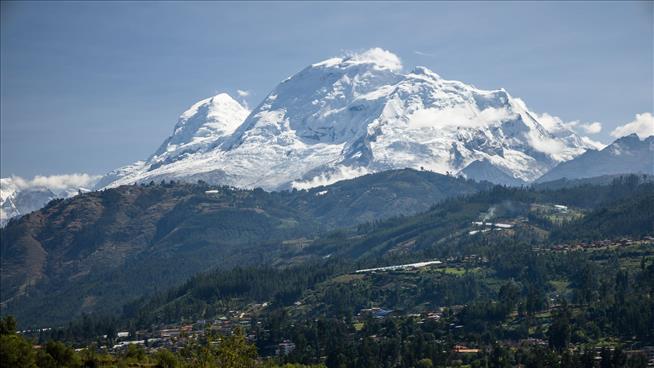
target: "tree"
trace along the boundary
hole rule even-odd
[[[564,304],[561,309],[556,315],[548,330],[548,338],[550,347],[560,351],[566,348],[570,342],[571,334],[570,319],[569,312],[566,305]]]
[[[24,368],[31,368],[36,366],[35,354],[31,343],[21,336],[16,334],[16,321],[13,316],[7,316],[0,320],[0,362],[2,366]]]
[[[0,335],[4,335],[15,334],[16,330],[16,321],[14,317],[12,316],[7,316],[0,320]]]
[[[21,336],[14,334],[2,334],[0,337],[0,362],[3,367],[32,368],[36,367],[35,354],[31,344]]]
[[[68,368],[81,367],[81,360],[74,350],[61,342],[55,341],[50,341],[46,344],[45,348],[39,351],[37,357],[39,367]]]
[[[495,345],[492,350],[489,363],[489,367],[494,368],[508,368],[512,366],[511,361],[510,351],[503,347],[499,345]]]
[[[498,297],[504,314],[507,315],[511,313],[514,309],[518,302],[520,291],[519,287],[514,281],[509,281],[500,288]]]
[[[254,366],[256,362],[255,360],[257,356],[256,347],[246,341],[245,337],[240,329],[237,329],[231,336],[223,337],[218,346],[216,354],[218,363],[218,366],[225,368],[249,368]]]
[[[431,359],[427,358],[425,358],[418,361],[417,366],[419,368],[431,368],[433,367],[433,363]]]
[[[164,349],[161,349],[156,352],[155,357],[156,362],[158,368],[177,368],[181,366],[181,363],[177,355],[168,350]]]

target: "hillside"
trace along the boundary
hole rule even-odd
[[[572,200],[589,188],[552,191],[508,190],[499,188],[467,198],[451,200],[441,207],[410,218],[389,220],[367,231],[324,238],[320,243],[321,248],[330,242],[344,245],[344,249],[328,258],[282,268],[265,266],[218,270],[197,275],[182,285],[126,305],[121,320],[143,328],[186,320],[207,320],[239,310],[253,318],[269,323],[277,338],[253,329],[262,340],[294,336],[292,325],[321,318],[333,318],[370,326],[364,310],[393,311],[396,318],[438,314],[438,318],[448,317],[442,308],[452,308],[449,321],[463,324],[464,331],[442,331],[450,336],[465,336],[479,344],[479,335],[484,331],[504,339],[533,335],[543,339],[543,333],[522,331],[520,325],[525,323],[547,327],[550,315],[545,312],[565,299],[574,304],[577,315],[595,313],[588,302],[604,298],[604,310],[639,315],[636,319],[624,319],[613,313],[602,315],[601,333],[631,339],[631,334],[651,339],[652,333],[637,322],[652,319],[642,306],[651,305],[651,300],[638,301],[642,297],[647,298],[652,286],[646,280],[654,275],[654,265],[645,268],[654,253],[652,238],[642,237],[654,234],[653,186],[628,179],[615,181],[611,186],[593,187],[598,196],[581,200]],[[469,223],[458,223],[466,214],[495,207],[495,216],[486,219],[516,224],[511,228],[496,226],[503,230],[470,234],[467,230],[450,237],[445,230],[457,227],[448,221],[434,222],[446,210],[460,213],[452,218],[462,228],[470,227]],[[558,225],[544,222],[544,203],[566,203],[585,212],[583,217]],[[437,258],[443,262],[433,265],[365,271],[361,269],[382,265],[398,265]],[[600,277],[605,284],[630,283],[629,289],[610,289],[595,293]],[[605,228],[596,224],[614,220],[621,215],[620,226]],[[586,326],[580,316],[578,329],[599,332],[596,326]],[[531,222],[518,225],[514,220],[530,214]],[[589,341],[590,336],[575,336],[576,341]],[[622,292],[624,303],[619,303],[616,295]],[[504,320],[510,323],[489,326]],[[280,326],[280,320],[286,321],[286,327]],[[360,253],[362,246],[369,251]]]
[[[653,305],[654,255],[654,185],[634,175],[616,178],[608,185],[584,185],[552,190],[496,187],[473,195],[446,200],[421,214],[390,219],[326,234],[298,253],[306,262],[271,265],[252,265],[199,273],[179,286],[162,290],[124,305],[121,314],[84,316],[65,327],[39,333],[37,342],[55,338],[83,347],[92,342],[107,346],[114,356],[123,357],[134,351],[131,344],[144,344],[146,350],[163,348],[176,350],[180,359],[188,358],[189,349],[203,349],[207,333],[246,336],[259,355],[280,363],[324,364],[328,367],[355,366],[382,366],[389,361],[401,361],[398,367],[416,367],[417,361],[438,361],[451,368],[465,362],[475,366],[497,360],[530,367],[555,366],[567,358],[571,367],[581,366],[581,361],[621,359],[633,367],[646,367],[647,351],[641,347],[654,341],[651,309]],[[617,226],[603,226],[613,220]],[[281,347],[290,347],[281,355]]]
[[[338,227],[347,227],[392,216],[415,214],[448,197],[466,195],[486,189],[489,185],[428,172],[401,170],[364,176],[356,179],[306,191],[278,192],[269,193],[260,189],[246,190],[197,184],[174,183],[124,186],[113,189],[83,194],[70,199],[53,201],[43,209],[11,221],[0,233],[2,256],[2,313],[14,313],[27,323],[37,322],[48,323],[63,321],[82,312],[112,311],[131,299],[180,282],[194,274],[216,267],[229,268],[235,265],[270,263],[293,259],[302,260],[301,250],[319,234]],[[51,306],[45,313],[41,308],[46,301]]]

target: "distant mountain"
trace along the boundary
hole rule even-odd
[[[64,175],[49,177],[38,177],[29,181],[19,177],[10,177],[0,179],[0,227],[4,226],[11,218],[23,215],[39,209],[52,200],[58,198],[68,198],[81,192],[89,192],[88,188],[93,186],[99,177],[96,177],[83,174],[75,174],[71,175]]]
[[[444,174],[450,173],[512,185],[533,181],[561,162],[571,159],[598,145],[562,126],[545,128],[523,102],[502,89],[487,91],[456,81],[446,80],[423,66],[403,73],[400,58],[382,49],[371,49],[363,53],[341,58],[333,58],[313,64],[282,82],[251,112],[224,93],[199,102],[182,114],[172,134],[151,157],[107,174],[98,184],[97,188],[111,187],[138,182],[169,180],[198,181],[247,188],[261,187],[268,190],[314,187],[370,173],[403,168],[425,169]]]
[[[47,203],[57,197],[57,195],[49,189],[41,187],[42,188],[30,188],[25,190],[21,190],[16,192],[2,200],[0,206],[0,226],[3,226],[11,218],[25,214],[41,208]]]
[[[564,178],[571,179],[588,178],[609,175],[636,173],[654,175],[654,135],[641,140],[635,133],[618,139],[600,151],[590,150],[572,160],[561,163],[538,179],[539,184]]]
[[[268,193],[260,189],[250,190],[195,184],[131,185],[79,195],[69,199],[52,201],[44,208],[16,219],[0,230],[2,312],[15,314],[26,323],[54,323],[64,321],[81,312],[110,312],[130,299],[182,281],[194,274],[212,268],[261,263],[270,264],[289,259],[323,232],[399,215],[409,215],[426,210],[443,199],[472,194],[491,186],[425,171],[399,170],[369,175],[331,185],[306,190]]]

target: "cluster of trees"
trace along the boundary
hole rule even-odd
[[[363,328],[358,331],[347,321],[332,318],[301,322],[295,321],[279,312],[266,326],[269,330],[280,332],[297,344],[297,348],[289,355],[285,357],[285,361],[309,364],[322,360],[328,368],[353,367],[450,367],[459,366],[504,368],[519,366],[530,368],[571,368],[575,367],[602,368],[643,368],[647,366],[647,359],[644,353],[627,354],[621,346],[596,348],[589,345],[578,349],[568,349],[556,343],[559,337],[570,333],[570,329],[558,327],[558,321],[547,332],[551,337],[552,346],[535,344],[512,347],[497,341],[481,345],[478,353],[466,354],[457,353],[453,347],[459,343],[448,319],[440,321],[426,321],[420,324],[413,319],[403,317],[382,319],[366,318]],[[264,340],[257,343],[264,346],[272,341]]]
[[[317,363],[332,350],[330,340],[320,341],[311,331],[332,331],[334,344],[353,343],[348,349],[358,349],[359,342],[378,335],[374,327],[379,320],[366,321],[363,331],[353,331],[352,322],[360,309],[375,306],[396,310],[402,315],[418,311],[417,305],[435,309],[440,306],[464,305],[459,313],[446,313],[443,324],[427,330],[420,326],[418,335],[428,333],[424,340],[465,341],[477,346],[491,346],[495,341],[537,338],[548,342],[552,350],[563,351],[568,347],[589,344],[610,337],[623,340],[654,341],[654,259],[642,255],[651,253],[651,248],[562,253],[535,251],[531,245],[505,239],[506,244],[482,243],[469,246],[487,260],[457,274],[437,269],[427,272],[389,272],[356,276],[347,273],[363,266],[338,259],[281,269],[263,267],[241,268],[198,275],[179,287],[151,298],[145,298],[126,307],[123,319],[96,320],[88,316],[62,330],[55,330],[41,339],[89,336],[103,332],[109,335],[118,328],[131,330],[147,328],[157,324],[210,318],[255,302],[268,302],[269,306],[256,318],[266,326],[256,333],[260,350],[289,338],[297,344],[306,340],[306,346],[297,349],[314,358],[298,357],[293,362]],[[322,319],[323,326],[310,325],[298,332],[301,322]],[[437,356],[415,352],[416,359],[428,358],[437,361]],[[384,262],[406,260],[398,255],[398,259],[386,258]],[[302,308],[294,308],[295,301],[302,301]],[[449,324],[461,326],[453,331]],[[558,291],[554,284],[565,285]]]

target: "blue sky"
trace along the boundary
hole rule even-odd
[[[366,2],[356,3],[298,2],[259,3],[199,2],[68,2],[2,2],[1,23],[1,83],[0,174],[28,176],[81,172],[100,174],[133,161],[147,158],[172,131],[178,115],[197,100],[225,91],[236,97],[236,89],[251,91],[246,102],[256,106],[277,83],[309,64],[348,52],[382,46],[400,56],[406,69],[423,64],[447,79],[457,79],[484,89],[506,88],[512,95],[522,98],[533,111],[559,116],[565,121],[602,122],[603,130],[591,138],[605,142],[613,140],[609,133],[616,127],[632,121],[637,113],[653,111],[653,2],[451,3]]]

